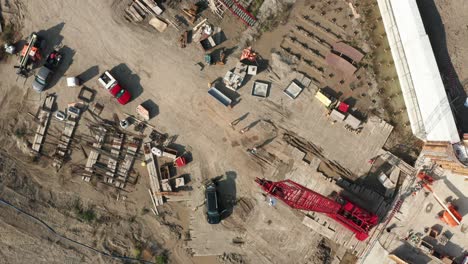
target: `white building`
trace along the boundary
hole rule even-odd
[[[414,135],[425,141],[445,141],[456,144],[460,139],[448,98],[438,69],[430,42],[426,32],[415,0],[378,0],[378,3],[387,35],[407,110]]]

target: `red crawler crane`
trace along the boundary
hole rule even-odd
[[[281,200],[291,207],[297,209],[323,213],[332,218],[353,232],[358,240],[362,241],[366,239],[371,228],[378,224],[378,216],[374,214],[370,213],[350,202],[345,200],[341,203],[323,196],[303,186],[290,180],[287,180],[276,182],[269,181],[264,179],[256,178],[256,182],[260,185],[265,192]]]

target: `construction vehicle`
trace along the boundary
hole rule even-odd
[[[19,65],[14,67],[18,69],[17,72],[18,76],[27,77],[31,69],[30,67],[32,63],[36,63],[40,61],[42,57],[41,58],[40,50],[44,44],[43,40],[35,33],[32,33],[21,51],[19,61]]]
[[[36,74],[32,84],[33,89],[38,92],[42,92],[48,85],[52,77],[55,70],[59,65],[62,59],[62,54],[60,53],[58,48],[55,48],[48,56],[43,66],[38,70],[37,74]]]
[[[277,182],[273,182],[265,179],[256,178],[256,183],[268,194],[282,201],[292,208],[308,211],[318,212],[325,214],[353,232],[358,240],[362,241],[368,238],[369,232],[374,226],[378,224],[378,216],[363,209],[341,197],[335,200],[323,196],[297,183],[290,180],[286,180]]]
[[[218,198],[216,185],[213,181],[206,186],[205,190],[205,194],[206,214],[207,222],[210,224],[218,224],[221,220],[221,216],[219,210],[218,202]]]
[[[457,209],[454,205],[450,203],[446,204],[442,201],[434,191],[432,187],[434,180],[432,177],[423,172],[418,172],[418,179],[420,180],[418,184],[425,189],[431,193],[436,200],[444,209],[443,213],[440,215],[440,219],[447,224],[452,227],[460,225],[462,218],[461,214],[457,210]]]

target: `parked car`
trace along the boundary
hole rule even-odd
[[[51,78],[52,78],[54,71],[58,66],[62,60],[62,56],[57,50],[53,50],[48,56],[44,65],[39,69],[37,74],[36,74],[32,84],[33,89],[38,92],[42,92],[46,87],[49,83]]]
[[[42,92],[49,83],[52,76],[52,70],[51,70],[45,66],[42,66],[38,71],[38,73],[36,74],[32,84],[33,89],[38,92]]]
[[[211,182],[206,186],[205,193],[205,199],[206,208],[207,220],[209,224],[217,224],[219,223],[221,219],[219,211],[218,203],[217,190],[215,183]]]
[[[131,95],[126,89],[122,88],[115,78],[113,77],[109,71],[105,71],[99,78],[98,81],[101,85],[113,95],[121,105],[124,105],[128,103],[131,99]]]

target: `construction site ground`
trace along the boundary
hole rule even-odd
[[[317,168],[326,163],[339,164],[352,179],[365,176],[372,166],[370,160],[381,154],[393,127],[373,114],[380,103],[377,94],[375,80],[367,87],[366,73],[362,70],[363,85],[351,91],[337,76],[321,79],[308,66],[293,60],[285,68],[272,67],[280,79],[265,69],[245,83],[238,92],[241,99],[231,110],[220,104],[207,94],[208,84],[218,79],[235,66],[240,53],[236,48],[246,27],[228,12],[222,21],[205,11],[211,22],[222,28],[227,40],[222,44],[228,51],[226,65],[200,66],[204,53],[193,43],[183,50],[177,46],[180,33],[170,26],[163,34],[148,27],[128,23],[122,16],[129,1],[76,1],[44,0],[8,1],[0,0],[2,11],[21,28],[18,39],[36,31],[45,35],[49,45],[64,43],[64,60],[46,93],[57,93],[57,104],[61,110],[77,99],[79,88],[67,88],[64,76],[82,76],[86,85],[97,91],[95,101],[104,105],[103,116],[111,120],[114,113],[121,117],[127,113],[134,114],[136,106],[148,100],[152,101],[154,118],[149,122],[161,131],[178,136],[176,141],[191,151],[193,160],[182,172],[190,174],[192,191],[187,193],[188,201],[168,203],[161,207],[161,215],[156,217],[147,209],[152,207],[147,190],[149,185],[146,168],[139,167],[141,160],[135,161],[135,168],[140,176],[136,185],[123,192],[91,186],[72,174],[73,166],[87,162],[82,152],[75,149],[71,160],[57,173],[50,165],[51,161],[46,158],[34,163],[26,153],[26,141],[31,139],[37,125],[27,113],[34,112],[44,99],[45,93],[38,94],[31,89],[32,78],[25,80],[17,79],[14,67],[18,58],[8,57],[0,63],[0,141],[3,149],[0,153],[0,198],[42,220],[59,234],[102,251],[154,261],[156,256],[168,255],[170,263],[292,263],[323,263],[320,250],[329,247],[332,257],[346,255],[346,251],[331,243],[323,247],[322,236],[303,224],[304,214],[281,205],[272,208],[254,181],[255,177],[265,177],[275,180],[291,178],[326,195],[339,189],[325,177],[339,178],[340,174],[325,166],[318,174]],[[32,218],[18,212],[10,206],[0,203],[0,256],[10,263],[29,261],[47,263],[52,259],[58,263],[117,263],[121,261],[98,254],[91,249],[77,245],[55,234]],[[354,98],[352,107],[368,119],[360,135],[347,131],[341,123],[333,124],[327,116],[325,107],[314,98],[315,90],[306,88],[295,101],[284,95],[283,90],[297,75],[297,70],[317,79],[319,87],[330,86],[345,99]],[[296,23],[313,30],[301,16],[306,14],[326,24],[332,17],[322,17],[309,10],[303,1],[298,1],[289,15],[289,22],[272,32],[265,33],[253,47],[273,66],[276,59],[272,52],[281,50],[280,46],[290,46],[297,53],[305,53],[283,38],[289,33],[301,38],[293,29]],[[204,181],[223,175],[219,185],[224,207],[231,209],[231,213],[218,225],[208,225],[204,211]],[[108,69],[113,69],[122,85],[130,91],[134,98],[127,106],[120,106],[97,82],[98,75]],[[280,131],[291,131],[317,146],[322,159],[314,158],[314,166],[303,163],[299,153],[278,137]],[[255,79],[271,82],[270,98],[262,99],[251,96],[251,87]],[[265,151],[276,156],[268,163],[260,162],[246,151],[266,142]],[[96,213],[96,219],[90,223],[79,219],[76,212],[89,207]],[[60,135],[63,125],[53,118],[48,137],[49,142]],[[76,135],[87,134],[86,119],[81,118]],[[246,114],[246,118],[233,128],[228,124]],[[333,28],[344,36],[353,32],[350,25],[346,30]],[[341,25],[347,23],[348,16],[343,16],[336,21]],[[54,145],[45,145],[44,151],[50,153]],[[240,129],[252,125],[245,134],[239,133]],[[344,8],[349,8],[345,3],[336,3]],[[309,182],[307,172],[315,180]],[[333,41],[326,33],[323,38]]]

